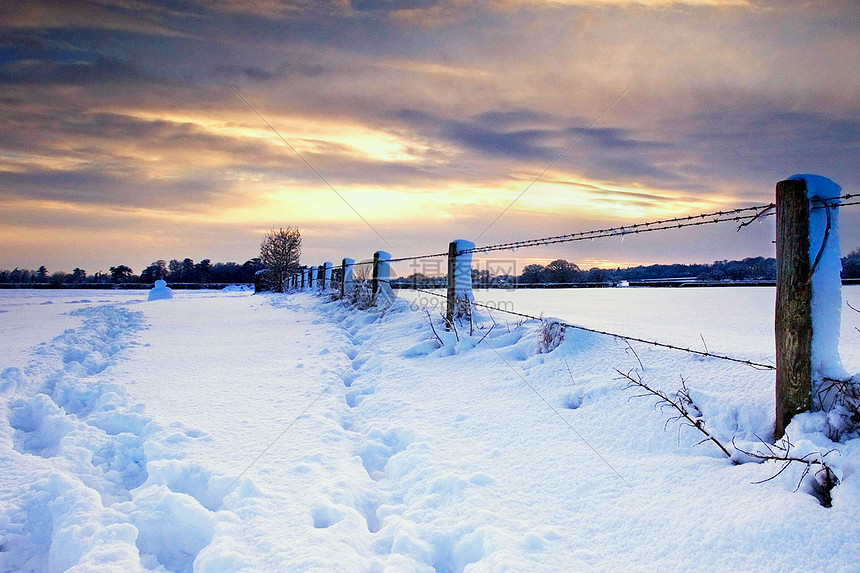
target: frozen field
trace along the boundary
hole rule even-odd
[[[780,470],[775,462],[734,464],[693,430],[666,422],[670,415],[625,388],[616,371],[638,371],[648,384],[672,394],[684,379],[709,428],[724,442],[752,449],[773,425],[773,372],[646,346],[572,330],[552,353],[538,352],[539,324],[496,315],[493,321],[485,312],[473,337],[463,325],[457,342],[431,310],[441,347],[414,292],[383,314],[353,310],[314,294],[255,295],[245,292],[176,292],[173,300],[147,301],[145,291],[0,291],[0,571],[734,571],[856,571],[860,558],[860,448],[856,439],[833,443],[822,434],[822,414],[800,415],[787,430],[799,453],[823,452],[841,480],[827,509],[810,492],[815,478],[794,465],[774,479],[755,485]],[[772,288],[477,291],[477,297],[519,311],[557,317],[586,326],[766,362],[773,361]],[[844,306],[840,353],[849,373],[860,371],[860,315]],[[860,286],[843,288],[844,299],[860,309]]]
[[[772,363],[775,345],[773,328],[775,287],[737,287],[697,288],[623,288],[475,290],[475,299],[491,306],[538,316],[553,317],[595,329],[702,350],[707,346],[710,351]],[[856,329],[860,323],[860,315],[844,305],[843,310],[841,348],[843,360],[849,365],[860,366],[860,334]],[[438,305],[443,300],[420,293],[399,290],[399,296],[422,305]],[[855,308],[860,308],[860,285],[845,285],[843,289],[843,299]],[[501,314],[501,320],[516,321]]]

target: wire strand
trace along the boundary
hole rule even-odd
[[[746,221],[747,223],[773,216],[775,203],[753,206],[646,222],[545,237],[488,245],[457,251],[458,255],[472,253],[481,253],[595,239],[677,229],[728,222]],[[449,256],[447,252],[392,258],[386,262],[392,263],[433,258],[440,258]],[[845,194],[838,197],[818,199],[823,202],[854,199],[857,194]],[[858,205],[860,201],[851,201],[830,206],[835,208]],[[371,260],[354,263],[354,266],[372,264]],[[825,208],[824,204],[812,206],[812,210]]]
[[[642,343],[658,347],[700,355],[743,364],[754,368],[761,369],[776,370],[776,367],[772,365],[754,362],[749,360],[718,354],[706,351],[699,351],[669,344],[652,341],[630,336],[593,329],[577,325],[562,321],[558,321],[562,326],[606,336],[612,337],[624,340]],[[540,317],[514,311],[498,308],[478,302],[471,302],[470,305],[517,316],[524,318],[536,320],[541,320]],[[421,289],[415,288],[413,290],[441,298],[447,299],[447,296]]]

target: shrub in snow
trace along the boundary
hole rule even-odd
[[[171,299],[173,296],[172,290],[166,286],[166,281],[160,279],[155,282],[153,289],[150,290],[148,297],[148,301],[167,299]]]
[[[556,319],[547,319],[541,318],[541,323],[539,331],[539,340],[538,338],[539,353],[546,353],[550,352],[560,345],[563,340],[565,328],[563,324]]]
[[[371,284],[369,280],[355,281],[353,290],[350,292],[345,294],[345,300],[350,304],[361,310],[369,309],[372,305],[372,297]]]

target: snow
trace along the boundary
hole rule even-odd
[[[354,265],[355,263],[354,259],[348,258],[344,258],[343,261],[344,268],[343,285],[343,291],[345,295],[353,293],[355,289],[354,278]]]
[[[377,277],[378,281],[377,286],[378,290],[376,296],[377,306],[386,307],[394,300],[395,296],[390,285],[391,275],[391,267],[390,263],[391,255],[387,252],[383,251],[379,251],[374,255],[377,259]]]
[[[805,180],[811,205],[809,236],[810,248],[809,252],[810,264],[813,265],[821,252],[820,260],[814,270],[811,281],[813,334],[812,343],[812,366],[813,376],[816,380],[814,391],[818,389],[822,377],[841,379],[848,376],[842,365],[838,349],[840,332],[842,299],[841,292],[841,251],[839,237],[838,208],[814,209],[826,204],[820,200],[838,198],[842,193],[841,187],[829,179],[818,175],[798,174],[789,178],[794,180],[801,179]],[[829,200],[826,205],[838,205],[839,200]]]
[[[224,292],[253,292],[254,290],[253,286],[248,285],[244,284],[234,284],[225,286],[221,290]]]
[[[324,272],[324,283],[327,288],[331,288],[331,283],[333,266],[331,262],[325,262],[323,266]]]
[[[800,481],[803,467],[791,467],[771,481],[753,484],[778,472],[775,463],[734,465],[692,429],[665,425],[668,415],[624,388],[617,371],[638,371],[645,381],[669,393],[679,389],[682,375],[704,419],[719,438],[747,445],[770,433],[773,422],[773,372],[651,347],[568,329],[557,349],[539,353],[539,322],[518,323],[495,312],[496,327],[484,316],[475,335],[446,333],[438,314],[434,326],[446,344],[440,347],[424,313],[398,298],[386,311],[357,311],[315,293],[253,295],[239,291],[177,291],[170,304],[148,304],[135,292],[3,291],[0,300],[0,329],[17,328],[0,356],[0,571],[207,571],[766,570],[855,570],[860,554],[857,527],[860,512],[859,440],[832,443],[821,431],[820,413],[798,415],[788,429],[797,453],[825,453],[841,481],[833,491],[833,508],[825,508],[810,494],[812,476]],[[752,359],[772,350],[772,338],[756,342],[756,333],[772,323],[772,289],[506,291],[561,318],[578,308],[578,322],[605,320],[658,338],[673,332],[693,345],[700,329],[712,351],[736,348]],[[845,365],[856,368],[860,313],[845,312],[839,343]],[[681,324],[674,321],[678,309],[698,309]],[[860,299],[860,287],[845,287],[844,300]],[[727,319],[723,307],[742,306]]]
[[[475,299],[472,291],[472,280],[471,276],[472,264],[472,252],[458,254],[454,260],[454,296],[458,300],[474,302]],[[472,249],[476,246],[473,242],[465,240],[455,240],[457,252]]]
[[[155,281],[154,286],[149,292],[148,297],[148,301],[172,299],[173,295],[172,289],[166,286],[167,285],[166,281],[160,279]]]

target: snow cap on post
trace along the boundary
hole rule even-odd
[[[848,376],[842,365],[838,349],[840,333],[842,300],[841,287],[841,252],[838,229],[838,207],[842,189],[838,184],[823,176],[811,174],[797,174],[788,179],[793,180],[804,180],[807,188],[807,195],[810,200],[809,235],[809,257],[811,272],[812,306],[812,338],[811,361],[813,380],[813,396],[818,392],[822,377],[841,379]]]
[[[390,285],[390,262],[391,256],[388,252],[382,251],[377,251],[374,256],[375,263],[373,273],[373,280],[375,287],[373,295],[374,297],[374,304],[385,306],[391,303],[395,297]]]
[[[342,278],[342,297],[351,294],[354,290],[353,268],[355,261],[350,258],[344,258],[342,262],[343,275]]]
[[[463,253],[460,251],[474,249],[475,245],[473,242],[465,240],[455,240],[457,254],[455,259],[454,268],[454,294],[459,306],[467,302],[472,303],[475,301],[472,290],[472,252]]]
[[[324,288],[329,289],[327,288],[332,288],[331,280],[332,278],[332,269],[333,265],[332,262],[325,262],[323,266],[324,272],[323,281],[324,279]]]

